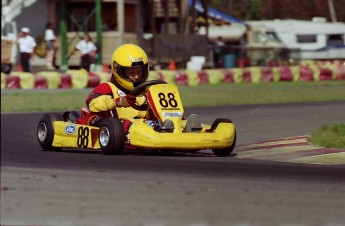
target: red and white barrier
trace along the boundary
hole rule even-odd
[[[297,66],[276,66],[236,68],[206,69],[198,71],[190,70],[164,70],[150,71],[149,79],[160,79],[172,84],[193,86],[196,85],[225,83],[248,83],[271,82],[286,81],[284,82],[296,81],[304,82],[319,81],[345,80],[345,64],[341,61],[336,61],[332,63],[312,63],[311,61],[307,61],[302,64]],[[100,72],[89,73],[82,69],[80,70],[68,70],[62,73],[51,71],[43,71],[35,74],[22,72],[13,71],[10,75],[1,74],[1,89],[51,89],[64,88],[62,89],[74,88],[78,89],[85,88],[92,88],[101,83],[110,81],[111,73]]]

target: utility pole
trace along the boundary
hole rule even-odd
[[[67,50],[68,46],[67,41],[67,34],[66,15],[67,17],[66,8],[66,0],[62,0],[61,2],[60,0],[60,23],[59,23],[61,42],[61,56],[60,69],[63,70],[67,70],[68,68]]]
[[[164,20],[164,32],[165,34],[169,34],[170,33],[169,30],[169,4],[170,0],[163,0],[163,4]]]
[[[100,65],[102,65],[102,53],[103,55],[102,48],[102,15],[101,4],[102,6],[101,0],[96,0],[96,26],[97,42],[99,50],[99,53],[98,51],[99,56],[97,60],[97,64]]]
[[[202,6],[204,10],[203,14],[206,21],[205,24],[206,32],[206,36],[208,39],[209,35],[209,23],[208,8],[208,0],[203,0],[201,1],[202,5]]]
[[[333,0],[328,0],[328,4],[331,17],[332,22],[337,22],[336,16],[333,3]]]
[[[195,8],[196,0],[192,0],[192,7],[191,5],[192,11],[192,16],[191,29],[190,27],[191,34],[195,34],[196,20],[196,10]]]
[[[124,44],[124,0],[118,0],[117,3],[117,12],[118,30],[120,37],[119,36],[120,44],[120,45]]]

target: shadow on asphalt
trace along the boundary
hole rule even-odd
[[[214,154],[209,151],[187,151],[165,150],[129,150],[125,149],[121,155],[143,156],[145,157],[160,156],[164,156],[183,157],[223,157]],[[61,152],[65,153],[86,154],[98,154],[102,155],[104,154],[100,151],[102,150],[89,149],[85,149],[81,150],[77,149],[64,149],[60,150],[56,150],[48,151],[49,152]],[[224,157],[234,157],[238,155],[234,153],[227,156]]]

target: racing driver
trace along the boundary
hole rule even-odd
[[[111,82],[102,83],[95,87],[94,89],[87,98],[85,102],[87,107],[82,109],[82,118],[87,121],[86,123],[91,125],[98,126],[100,125],[102,118],[115,117],[121,115],[125,115],[130,118],[137,117],[144,118],[147,111],[139,111],[129,107],[133,105],[137,102],[141,104],[145,101],[144,97],[136,97],[130,94],[134,87],[146,81],[147,81],[149,71],[148,62],[148,58],[144,50],[139,46],[132,44],[125,44],[120,46],[113,52],[111,66],[112,71]]]
[[[145,102],[145,96],[139,96],[135,97],[129,93],[138,85],[147,81],[149,73],[148,58],[144,50],[139,46],[132,44],[124,44],[120,46],[113,52],[111,66],[112,71],[111,82],[102,83],[95,87],[86,100],[86,106],[81,111],[82,117],[78,123],[96,126],[100,126],[103,118],[114,117],[121,118],[141,118],[150,119],[151,115],[146,111],[140,111],[130,107],[137,103],[139,106]],[[196,115],[192,113],[187,122],[187,127],[194,126],[201,127],[200,121]],[[127,133],[132,122],[128,120],[124,120],[123,123],[124,129]],[[171,120],[166,120],[161,127],[173,128],[174,126]]]

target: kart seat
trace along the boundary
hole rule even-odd
[[[168,119],[164,121],[159,129],[159,131],[164,132],[168,132],[172,133],[174,130],[175,129],[173,121],[169,119]]]
[[[188,118],[186,124],[186,128],[185,126],[184,132],[198,132],[202,129],[201,122],[199,118],[196,114],[191,114]]]

